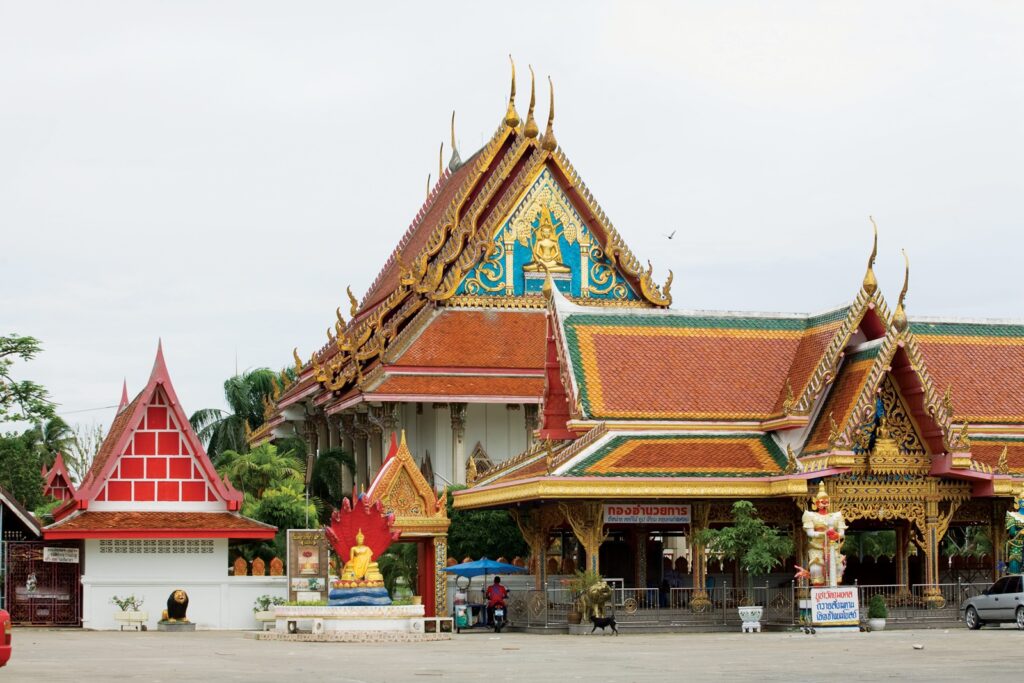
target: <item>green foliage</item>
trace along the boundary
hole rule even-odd
[[[289,606],[305,606],[318,607],[327,606],[327,600],[321,600],[317,601],[289,601],[283,604]]]
[[[504,557],[510,560],[517,556],[525,556],[528,552],[528,547],[514,521],[506,510],[454,510],[452,492],[450,488],[447,499],[448,515],[451,521],[448,533],[449,555],[460,560],[467,556],[476,559],[486,557],[494,559]]]
[[[727,559],[736,560],[740,568],[747,578],[748,588],[753,589],[753,576],[767,573],[793,553],[793,542],[791,538],[781,535],[757,516],[757,511],[753,503],[741,500],[734,503],[732,507],[733,526],[716,529],[705,529],[697,535],[698,542],[705,545],[710,552],[718,554]]]
[[[253,605],[253,612],[269,611],[272,606],[284,605],[287,601],[282,597],[265,594],[256,598]]]
[[[23,505],[29,509],[34,509],[45,502],[42,492],[43,482],[41,475],[41,464],[37,453],[31,447],[31,441],[23,435],[9,434],[0,438],[0,485],[6,489]]]
[[[40,462],[51,468],[58,452],[68,453],[75,441],[75,434],[63,419],[59,417],[54,417],[47,420],[38,422],[30,429],[24,433],[24,437]]]
[[[991,538],[987,528],[982,526],[969,526],[967,527],[950,527],[943,541],[943,554],[948,557],[961,557],[978,559],[984,556],[991,556],[993,550]]]
[[[304,489],[301,481],[288,480],[273,488],[268,488],[263,491],[262,497],[256,498],[251,495],[246,495],[242,510],[243,514],[268,524],[276,526],[282,531],[291,528],[307,528],[307,522],[314,524],[318,518],[317,500],[311,497],[307,506]]]
[[[275,445],[266,443],[246,452],[228,451],[223,452],[217,467],[218,474],[226,476],[237,489],[256,498],[261,498],[266,490],[291,482],[298,482],[301,490],[304,486],[304,462],[292,452],[279,452]]]
[[[888,617],[888,612],[884,598],[881,594],[875,593],[869,601],[868,612],[868,619],[884,619]]]
[[[219,464],[220,457],[225,451],[244,452],[249,451],[246,439],[246,425],[252,431],[264,424],[264,402],[273,399],[277,387],[278,374],[268,368],[257,368],[229,378],[224,384],[224,396],[230,410],[226,411],[214,408],[197,410],[190,418],[190,423],[200,440],[205,444],[209,455],[215,464]]]
[[[132,611],[136,611],[140,610],[144,602],[144,598],[138,598],[132,594],[123,598],[121,598],[116,595],[112,596],[110,603],[117,605],[122,612]]]
[[[310,479],[310,494],[324,502],[319,522],[327,524],[330,516],[339,505],[343,497],[352,495],[352,491],[344,491],[341,484],[343,468],[347,469],[354,476],[356,464],[352,455],[340,449],[334,448],[320,453],[315,460]]]
[[[41,422],[55,417],[54,406],[45,388],[29,380],[16,381],[12,376],[12,368],[16,359],[28,361],[34,358],[42,349],[40,342],[33,337],[13,335],[0,336],[0,424],[7,422]]]
[[[894,558],[896,554],[896,536],[894,530],[882,530],[878,531],[848,532],[845,537],[841,552],[848,557],[856,557],[860,558],[871,557],[877,560],[882,557]]]
[[[390,597],[394,599],[400,584],[415,595],[418,584],[418,549],[415,543],[400,543],[391,545],[378,559],[379,567],[384,578],[385,587]]]
[[[53,510],[60,506],[64,501],[52,498],[50,498],[39,505],[33,510],[33,514],[39,519],[44,521],[44,523],[48,524],[53,522],[52,515]]]
[[[91,467],[92,463],[100,448],[105,437],[104,429],[102,425],[95,423],[89,426],[79,425],[74,429],[74,438],[68,450],[64,452],[64,460],[70,474],[76,484],[80,484]]]

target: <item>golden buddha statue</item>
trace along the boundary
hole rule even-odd
[[[540,211],[539,224],[535,232],[535,238],[532,247],[533,260],[523,266],[523,270],[529,272],[537,272],[566,273],[571,272],[570,268],[562,263],[558,234],[551,220],[550,212],[546,207]]]
[[[365,537],[360,528],[356,536],[356,545],[351,548],[349,560],[344,564],[340,578],[342,582],[356,582],[382,585],[383,579],[377,562],[373,561],[373,550],[363,544]]]

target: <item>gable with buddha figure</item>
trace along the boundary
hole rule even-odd
[[[601,244],[552,175],[546,167],[540,173],[520,202],[494,233],[491,244],[483,260],[466,274],[456,294],[495,296],[521,296],[541,293],[547,274],[563,294],[574,298],[634,301],[638,296],[608,258]]]

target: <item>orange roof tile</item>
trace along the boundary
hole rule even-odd
[[[1007,463],[1009,472],[1013,474],[1024,474],[1024,438],[1002,438],[974,437],[971,441],[971,454],[973,459],[991,467],[995,470],[1004,447],[1007,453]]]
[[[829,440],[831,429],[830,415],[835,421],[838,428],[842,430],[862,393],[880,348],[878,345],[852,355],[844,361],[820,411],[802,453],[807,454],[823,452],[830,449]]]
[[[225,537],[236,538],[274,538],[276,527],[253,520],[236,513],[226,512],[164,512],[142,511],[96,511],[86,510],[50,525],[45,529],[46,539],[91,538],[162,537],[215,538]]]
[[[518,399],[535,398],[539,400],[543,392],[544,382],[543,377],[517,377],[462,375],[392,375],[370,393],[375,396],[390,395],[436,397],[440,400],[447,398],[476,396],[485,397],[509,397]]]
[[[543,369],[546,323],[544,310],[529,310],[515,311],[446,309],[430,321],[418,336],[393,364],[397,366],[422,366],[478,368]]]
[[[678,434],[666,435],[616,436],[576,459],[561,476],[676,477],[708,476],[725,477],[767,476],[782,474],[787,457],[769,436],[756,434]]]

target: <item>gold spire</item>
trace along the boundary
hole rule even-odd
[[[529,138],[536,138],[539,133],[539,128],[534,118],[535,98],[535,77],[531,64],[529,68],[531,75],[531,90],[529,107],[526,121],[524,129],[524,135]]]
[[[359,307],[358,302],[352,291],[349,285],[346,290],[350,303],[350,316],[354,318],[358,312]]]
[[[431,180],[432,176],[428,172],[428,177],[426,183],[426,198],[429,199],[431,188]]]
[[[516,93],[515,68],[514,62],[510,53],[509,57],[511,65],[511,85],[509,101],[504,121],[507,126],[511,128],[519,127],[520,119],[514,105],[514,101]]]
[[[554,108],[553,83],[549,75],[548,79],[549,81],[549,114],[546,131],[541,144],[542,148],[548,151],[554,151],[558,145],[553,132]]]
[[[905,250],[900,250],[903,254],[905,262],[905,280],[900,294],[898,300],[896,308],[892,318],[892,325],[900,332],[904,331],[907,327],[908,323],[904,304],[909,282],[909,260],[906,254]]]
[[[440,144],[438,160],[438,180],[442,179],[443,171],[443,140]]]
[[[449,170],[453,172],[463,164],[457,148],[455,133],[455,112],[453,109],[451,120],[451,142],[452,154],[448,164]]]
[[[877,226],[872,216],[869,216],[874,232],[873,248],[868,261],[867,270],[865,274],[862,286],[864,290],[870,295],[874,294],[878,285],[876,277],[873,271],[873,266],[875,262],[877,254],[877,239],[878,235]]]

